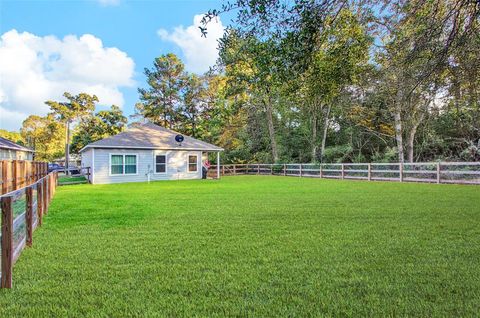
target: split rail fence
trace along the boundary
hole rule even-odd
[[[52,199],[56,189],[58,178],[58,173],[51,172],[28,186],[18,189],[0,196],[1,206],[1,259],[0,288],[12,288],[12,274],[13,266],[20,255],[25,246],[31,246],[33,242],[32,236],[34,231],[37,227],[42,225],[43,216],[47,214],[49,205]]]
[[[423,163],[339,163],[317,164],[240,164],[220,165],[220,173],[222,176],[229,175],[252,174],[261,175],[275,175],[340,179],[350,179],[374,181],[422,182],[435,183],[474,184],[480,184],[480,162],[425,162]],[[216,166],[212,166],[209,172],[209,176],[214,176],[216,173]]]
[[[4,194],[27,186],[46,176],[48,172],[48,164],[45,162],[41,162],[22,160],[0,160],[0,174],[1,190],[0,194]]]

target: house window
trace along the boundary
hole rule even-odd
[[[111,165],[110,170],[112,175],[132,174],[136,174],[137,172],[137,155],[127,155],[117,154],[113,155],[112,153],[111,158]]]
[[[125,155],[125,174],[136,174],[137,172],[137,156],[135,155]]]
[[[112,155],[111,158],[111,173],[112,175],[123,174],[123,155]]]
[[[188,158],[188,171],[191,172],[197,172],[198,170],[198,156],[196,155],[189,155]]]
[[[166,173],[166,155],[156,155],[155,158],[155,173]]]

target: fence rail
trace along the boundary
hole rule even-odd
[[[58,178],[58,173],[52,172],[29,185],[0,196],[1,208],[1,251],[1,259],[0,288],[12,288],[12,272],[14,263],[16,262],[25,246],[31,246],[33,242],[32,236],[34,231],[37,227],[42,225],[43,216],[47,214],[49,205],[56,189]]]
[[[307,163],[297,164],[240,164],[220,165],[220,172],[222,176],[229,175],[251,174],[264,175],[277,175],[303,177],[308,177],[361,180],[376,181],[419,182],[436,183],[473,184],[480,184],[480,162],[421,162],[417,163],[336,163],[314,164]],[[216,167],[214,164],[209,171],[209,176],[213,176],[216,172]]]
[[[0,160],[0,174],[1,190],[0,194],[4,194],[27,186],[35,182],[48,174],[48,164],[45,162],[40,162],[24,160]]]
[[[84,177],[87,182],[91,183],[91,177],[90,179],[91,171],[91,167],[77,167],[73,168],[69,168],[68,170],[68,174],[65,173],[65,169],[57,170],[60,176],[77,177]],[[75,181],[73,182],[65,181],[60,183],[62,184],[60,185],[76,184],[79,182]]]

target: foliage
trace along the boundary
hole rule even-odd
[[[478,291],[480,287],[480,238],[478,234],[480,198],[478,188],[453,185],[438,185],[377,182],[359,182],[273,176],[239,176],[222,178],[218,181],[205,180],[165,181],[146,183],[62,186],[58,188],[42,227],[34,232],[33,247],[24,250],[14,268],[13,289],[0,292],[0,317],[39,317],[78,316],[95,317],[204,316],[290,316],[295,317],[350,316],[452,316],[473,317],[479,313]]]
[[[43,117],[35,115],[31,115],[27,119],[23,121],[20,131],[21,135],[26,141],[26,145],[35,150],[35,160],[44,161],[50,161],[62,157],[64,154],[64,150],[65,130],[63,124],[56,120],[53,114],[48,115]]]
[[[22,135],[18,132],[13,131],[9,131],[2,129],[0,129],[0,137],[7,139],[16,143],[20,145],[25,145],[24,139],[23,139]]]
[[[450,0],[414,1],[310,1],[232,0],[206,14],[200,31],[208,37],[208,21],[225,12],[232,11],[234,18],[219,42],[219,59],[216,67],[206,74],[192,74],[186,71],[183,62],[172,53],[155,58],[152,69],[146,68],[147,88],[140,88],[135,116],[223,147],[222,161],[226,163],[269,162],[318,162],[480,160],[480,7],[477,1]],[[73,150],[77,151],[87,143],[121,131],[108,129],[109,125],[93,113],[96,97],[83,94],[75,96],[66,93],[67,103],[48,102],[57,119],[65,123],[76,122]]]
[[[73,95],[65,91],[64,96],[67,101],[63,102],[51,101],[47,101],[45,102],[50,108],[53,113],[59,121],[67,123],[71,123],[76,120],[89,115],[94,111],[95,107],[95,102],[98,102],[98,98],[94,95],[89,95],[85,93],[81,93],[77,95]]]
[[[228,96],[244,101],[238,105],[244,109],[244,139],[241,145],[247,153],[244,160],[267,159],[262,155],[271,151],[274,162],[279,158],[283,161],[381,161],[478,160],[478,146],[480,142],[480,37],[480,8],[475,1],[448,0],[420,1],[308,1],[298,0],[287,2],[263,0],[253,1],[236,0],[225,2],[220,9],[211,10],[205,15],[201,31],[208,37],[208,21],[227,11],[234,11],[235,17],[220,44],[219,71],[226,75]],[[269,105],[267,112],[261,105]]]
[[[174,125],[178,122],[180,105],[180,92],[185,82],[184,64],[173,52],[159,57],[154,60],[154,67],[151,69],[145,68],[144,71],[149,87],[148,89],[138,88],[141,102],[135,105],[137,113],[153,122],[154,123],[171,129],[178,128]]]
[[[94,115],[83,118],[75,128],[71,148],[72,152],[76,153],[88,144],[107,137],[115,135],[121,132],[125,129],[128,120],[123,114],[121,110],[118,106],[112,105],[110,110],[103,110],[98,112]]]
[[[50,108],[53,114],[60,122],[64,123],[66,131],[65,138],[65,164],[68,169],[70,158],[70,145],[71,141],[70,132],[70,125],[76,121],[91,115],[95,109],[95,102],[99,102],[97,96],[84,93],[81,93],[77,95],[73,95],[65,91],[64,96],[67,101],[63,102],[52,101],[50,100],[45,102]]]

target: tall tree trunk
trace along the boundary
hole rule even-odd
[[[331,104],[329,104],[329,105],[326,112],[324,122],[323,132],[321,146],[321,162],[323,162],[324,154],[326,145],[326,141],[328,129],[329,121],[329,116],[331,109]]]
[[[404,157],[403,138],[402,117],[401,112],[402,114],[402,105],[403,101],[402,88],[400,84],[401,78],[397,78],[398,83],[397,84],[397,91],[395,101],[394,115],[395,129],[395,136],[396,140],[397,148],[398,159],[400,163],[404,163]]]
[[[318,120],[318,116],[316,107],[314,107],[314,108],[311,115],[312,115],[312,134],[311,138],[312,146],[312,155],[311,162],[313,163],[316,161],[317,157],[317,153],[318,147],[317,140]]]
[[[69,175],[69,168],[70,150],[69,146],[70,138],[70,130],[69,125],[70,127],[70,121],[67,120],[66,123],[65,127],[66,131],[65,150],[65,174],[68,175]]]
[[[414,141],[416,133],[418,126],[418,124],[417,124],[413,126],[410,131],[407,140],[407,148],[408,162],[412,163],[413,161],[414,163]]]
[[[407,140],[407,150],[408,162],[414,162],[414,143],[417,130],[420,124],[423,120],[424,118],[431,100],[428,100],[425,104],[420,107],[424,107],[423,108],[416,110],[421,113],[417,116],[419,117],[414,116],[412,120],[412,126],[409,132]]]
[[[267,122],[269,134],[271,145],[272,155],[275,163],[279,160],[277,146],[275,135],[275,130],[273,122],[273,109],[271,97],[269,96],[267,91],[267,96],[266,101],[264,98],[264,104],[266,111]]]

